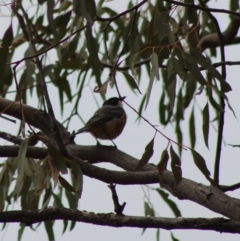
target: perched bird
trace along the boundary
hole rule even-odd
[[[126,123],[127,116],[122,106],[122,101],[126,98],[124,97],[119,98],[115,97],[112,97],[104,102],[101,108],[98,109],[85,125],[84,127],[80,129],[75,133],[73,133],[74,136],[80,133],[87,132],[91,133],[95,138],[106,140],[112,140],[119,136],[122,132]]]

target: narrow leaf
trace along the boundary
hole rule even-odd
[[[209,181],[211,182],[210,173],[206,165],[206,163],[204,159],[199,153],[194,150],[191,150],[192,152],[193,157],[194,161],[195,164],[198,168]]]
[[[135,61],[138,55],[139,54],[136,54],[132,55],[129,59],[129,63],[131,71],[133,76],[136,76],[136,72],[134,67]]]
[[[171,237],[172,241],[179,241],[179,239],[178,239],[174,236],[172,230],[171,232]]]
[[[57,148],[50,143],[49,143],[47,148],[48,152],[53,158],[54,163],[60,173],[61,172],[62,174],[66,174],[68,173],[67,168],[66,162],[65,161],[62,155]]]
[[[140,94],[141,94],[141,92],[138,86],[138,85],[133,77],[125,71],[122,71],[124,72],[120,72],[123,74],[131,88],[133,89],[137,89]]]
[[[145,148],[145,152],[143,153],[142,157],[138,163],[135,169],[138,170],[142,168],[142,167],[148,163],[154,152],[154,150],[153,150],[155,135],[152,140],[147,144]]]
[[[190,138],[191,148],[194,148],[195,147],[196,139],[196,134],[195,121],[194,110],[194,106],[193,108],[190,116],[189,123],[189,132]]]
[[[163,151],[161,155],[161,158],[157,166],[158,167],[159,177],[159,182],[161,187],[163,187],[164,182],[164,178],[163,174],[166,169],[169,158],[169,155],[167,149],[163,150]]]
[[[145,216],[150,216],[154,217],[155,216],[155,212],[154,212],[153,208],[151,208],[147,202],[144,202],[144,210]]]
[[[60,175],[59,174],[59,178],[58,176],[60,184],[66,189],[71,192],[74,192],[75,194],[75,190],[71,184],[65,179]]]
[[[158,193],[166,203],[172,211],[176,218],[177,217],[181,217],[181,213],[178,207],[175,202],[170,199],[169,198],[169,194],[158,188],[153,190],[156,190]]]
[[[150,99],[152,89],[153,83],[155,77],[155,73],[154,75],[153,70],[150,75],[150,79],[148,87],[146,100],[145,109],[146,110],[148,104]]]
[[[171,166],[174,177],[176,184],[178,184],[182,179],[182,178],[181,161],[179,157],[173,149],[171,145],[170,149],[171,161]]]
[[[205,143],[207,147],[208,148],[209,148],[208,144],[209,128],[209,110],[208,103],[207,103],[204,108],[203,111],[203,120],[202,129]]]
[[[154,73],[157,80],[160,80],[159,69],[158,57],[156,53],[153,53],[150,59],[152,66],[152,70]]]
[[[53,228],[53,221],[45,221],[44,224],[48,237],[49,241],[51,241],[55,240]]]

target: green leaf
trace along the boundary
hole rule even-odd
[[[99,58],[98,54],[99,50],[99,46],[98,41],[97,39],[93,37],[92,33],[92,29],[91,26],[87,25],[86,32],[85,34],[86,38],[87,47],[90,57],[90,61],[93,67],[95,68],[94,71],[99,70],[97,71],[101,71],[102,69],[102,64]],[[75,0],[77,1],[79,0]]]
[[[54,235],[53,226],[54,222],[52,221],[44,221],[44,225],[48,236],[49,241],[54,241],[55,239]]]
[[[176,236],[174,236],[172,231],[169,233],[171,233],[171,237],[172,241],[178,241],[180,240],[174,237]]]
[[[136,54],[132,55],[129,59],[129,63],[131,71],[133,76],[136,76],[136,72],[134,67],[135,61],[138,55],[139,54]]]
[[[184,109],[186,109],[193,100],[194,92],[195,94],[197,85],[196,81],[191,74],[188,74],[187,77],[186,85],[186,89],[184,99]]]
[[[169,77],[173,78],[173,79],[169,85],[167,89],[169,98],[170,100],[169,107],[171,111],[174,107],[176,95],[176,83],[177,83],[176,79],[176,75],[172,75]]]
[[[210,177],[210,173],[206,165],[206,163],[204,159],[199,153],[194,150],[191,150],[192,152],[193,157],[194,161],[195,164],[205,177],[209,180],[210,179],[209,175]]]
[[[59,178],[58,176],[60,184],[66,189],[71,192],[74,192],[75,194],[75,190],[71,184],[65,179],[60,175],[59,174]]]
[[[171,145],[170,149],[171,161],[171,166],[174,177],[176,184],[178,184],[182,179],[182,178],[181,161],[179,157],[173,149]]]
[[[188,71],[184,70],[184,66],[183,64],[184,64],[182,60],[179,60],[175,57],[173,56],[168,60],[172,62],[173,69],[174,69],[181,79],[185,81],[187,78],[187,72]]]
[[[62,189],[60,189],[60,191],[58,195],[57,195],[54,193],[52,193],[52,195],[54,199],[54,205],[53,203],[54,207],[59,207],[63,208],[64,207],[62,203]]]
[[[127,73],[129,72],[124,71],[120,72],[123,74],[131,88],[133,89],[137,89],[140,94],[141,94],[141,92],[138,86],[138,85],[133,77],[129,74]]]
[[[73,2],[74,10],[78,18],[82,16],[92,25],[93,22],[96,15],[96,8],[95,1],[93,0],[80,0],[82,1],[77,0],[73,0]]]
[[[18,241],[21,241],[23,233],[25,229],[25,224],[21,223],[20,222],[20,227],[18,231]]]
[[[182,53],[183,59],[187,60],[185,62],[186,66],[188,69],[190,73],[196,80],[197,81],[203,86],[204,85],[206,85],[206,81],[201,72],[197,64],[195,59],[190,56],[190,55],[186,53]]]
[[[57,148],[50,143],[48,145],[47,151],[48,149],[49,156],[50,154],[53,158],[54,163],[59,172],[61,172],[62,174],[66,174],[68,173],[67,166],[67,165],[62,155]]]
[[[156,241],[160,241],[160,230],[161,229],[157,228],[156,233]]]
[[[191,48],[190,53],[191,56],[193,60],[210,72],[212,76],[216,77],[220,82],[222,82],[224,81],[222,75],[216,70],[218,69],[215,69],[206,57],[199,52],[195,49]]]
[[[27,137],[22,143],[19,149],[18,156],[16,159],[17,165],[18,177],[17,175],[16,185],[14,191],[16,199],[19,195],[22,189],[22,186],[24,182],[25,169],[26,161],[26,155],[28,144],[29,139]]]
[[[146,99],[145,110],[146,110],[148,104],[150,99],[152,88],[155,76],[155,75],[152,71],[150,75],[149,85],[148,86]]]
[[[189,132],[190,138],[191,148],[193,149],[195,147],[196,139],[196,132],[195,132],[196,130],[195,123],[194,108],[193,106],[189,121]]]
[[[240,8],[239,5],[239,0],[230,0],[230,11],[236,11]]]
[[[169,198],[169,194],[158,188],[153,190],[156,190],[158,193],[166,203],[172,211],[176,218],[177,217],[181,217],[181,213],[178,207],[175,202],[170,199]]]
[[[69,221],[67,220],[63,220],[63,227],[62,236],[64,234],[67,229]]]
[[[155,216],[155,212],[154,212],[153,208],[151,208],[147,202],[144,202],[144,210],[145,216],[149,216],[154,217]]]
[[[56,23],[54,20],[54,0],[48,0],[47,3],[47,13],[46,13],[48,21],[48,25],[51,30],[52,33],[54,37],[54,39],[57,43],[58,39],[58,35]]]
[[[170,31],[169,20],[169,11],[164,11],[160,13],[159,13],[157,18],[155,22],[155,29],[157,30],[158,36],[159,41],[160,41],[166,36],[167,36]]]
[[[2,40],[2,42],[0,50],[0,57],[1,55],[0,62],[0,93],[2,93],[4,89],[4,86],[6,81],[5,77],[6,73],[5,74],[6,69],[6,65],[8,58],[9,52],[10,52],[9,48],[11,45],[13,39],[13,35],[12,24],[10,24],[8,28],[4,34]],[[10,68],[8,67],[7,67],[8,69]]]
[[[45,193],[42,203],[41,211],[45,209],[48,205],[50,201],[52,194],[52,187],[50,186],[49,188],[45,188]]]
[[[209,128],[209,109],[208,104],[207,102],[203,110],[203,120],[202,129],[205,143],[207,147],[208,148],[209,148],[208,144]]]
[[[75,196],[76,194],[76,199],[80,199],[81,197],[82,192],[83,188],[83,175],[82,170],[79,164],[75,162],[70,162],[71,172],[72,182],[76,193]]]
[[[152,70],[154,73],[157,80],[160,80],[159,69],[158,57],[156,53],[153,53],[151,56],[150,61],[152,65]]]
[[[159,177],[159,182],[161,187],[163,187],[164,183],[164,178],[163,174],[166,169],[169,158],[169,155],[167,149],[163,150],[163,151],[161,155],[161,158],[157,166],[158,167]]]
[[[143,153],[142,157],[139,161],[136,167],[134,168],[137,170],[141,169],[142,167],[148,163],[154,152],[154,150],[153,150],[155,135],[152,140],[147,144],[145,148],[145,152]]]
[[[34,81],[33,75],[35,74],[35,67],[34,63],[30,60],[25,60],[26,68],[26,83],[24,83],[30,86],[33,85]],[[32,46],[30,45],[28,49],[26,51],[24,55],[24,57],[26,57],[33,56],[35,52],[33,50]]]

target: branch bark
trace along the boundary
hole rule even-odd
[[[42,211],[33,211],[35,210],[27,211],[8,211],[0,213],[0,222],[2,223],[19,222],[24,223],[27,225],[44,221],[57,220],[64,220],[81,222],[104,226],[117,227],[153,228],[160,228],[168,230],[179,229],[186,229],[205,230],[209,230],[228,233],[240,233],[240,222],[233,221],[228,219],[220,218],[204,219],[206,218],[166,218],[148,217],[130,216],[116,215],[112,213],[95,213],[83,211],[74,210],[62,208],[49,208]]]
[[[82,168],[83,174],[92,178],[108,183],[114,183],[124,185],[129,185],[146,184],[159,183],[159,175],[155,165],[148,164],[139,172],[134,171],[138,160],[123,152],[113,147],[95,146],[81,146],[74,144],[67,144],[66,147],[70,155],[72,155]],[[184,199],[189,200],[236,221],[240,221],[240,200],[231,197],[222,192],[219,188],[211,186],[207,186],[195,182],[185,178],[177,185],[171,172],[165,171],[163,176],[164,180],[164,187],[171,193],[178,198],[182,200]],[[24,104],[23,109],[27,120],[30,121],[30,124],[42,130],[47,135],[51,134],[51,128],[49,128],[49,120],[46,114],[43,112],[28,106]],[[22,117],[18,102],[14,102],[0,98],[0,111],[3,111],[8,106],[4,113],[19,119]],[[100,162],[109,162],[126,170],[128,172],[112,171],[98,167],[81,160],[88,160],[93,163]],[[28,147],[27,156],[35,158],[43,158],[47,155],[47,151],[42,148]],[[17,156],[18,152],[18,146],[4,146],[0,148],[0,156]],[[61,132],[67,140],[67,132],[61,125]]]

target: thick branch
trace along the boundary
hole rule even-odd
[[[148,164],[139,172],[135,172],[135,167],[138,160],[113,147],[95,146],[81,146],[74,144],[68,144],[66,147],[70,155],[73,155],[73,160],[79,163],[84,174],[91,177],[107,183],[113,183],[125,185],[159,183],[159,175],[156,166]],[[164,174],[164,187],[175,196],[180,199],[190,200],[203,206],[208,208],[213,211],[240,222],[240,201],[230,197],[216,187],[209,187],[184,178],[182,180],[177,186],[171,172],[165,171]],[[29,120],[30,124],[40,129],[47,134],[49,130],[51,131],[49,120],[46,114],[43,112],[23,104],[23,109],[27,120]],[[4,112],[19,119],[22,119],[21,110],[19,107],[19,103],[14,103],[11,101],[0,98],[0,111],[3,111],[7,107],[8,107]],[[88,160],[93,163],[100,162],[110,162],[128,171],[128,172],[111,171],[106,169],[95,166],[81,160]],[[5,156],[12,156],[13,151],[10,152],[10,147],[2,147],[0,150],[0,155],[4,156],[4,151],[8,149],[8,151]],[[28,150],[35,150],[31,152],[32,156],[31,157],[39,158],[38,153],[39,148],[28,148]],[[67,132],[64,127],[59,124],[65,137]],[[17,157],[18,147],[14,146],[15,154]],[[26,154],[29,155],[29,151]]]
[[[2,212],[0,215],[0,223],[20,222],[29,225],[35,223],[44,221],[57,220],[64,220],[81,222],[104,226],[117,227],[155,228],[160,228],[168,230],[177,229],[182,229],[209,230],[230,233],[240,233],[240,222],[238,222],[226,219],[220,218],[204,219],[206,218],[165,218],[149,217],[127,216],[121,216],[110,213],[107,214],[103,213],[81,212],[82,211],[60,208],[50,208],[40,212],[31,210],[32,211],[12,211]]]
[[[116,149],[116,148],[100,146],[88,146],[68,145],[67,148],[69,153],[85,160],[90,160],[93,162],[110,162],[128,171],[129,172],[112,171],[95,166],[87,162],[82,161],[78,159],[78,162],[82,168],[83,174],[92,178],[108,183],[114,183],[124,185],[150,184],[159,183],[159,175],[155,165],[147,164],[141,172],[134,171],[138,160]],[[165,171],[164,174],[164,186],[168,191],[181,200],[189,200],[199,204],[213,211],[240,222],[240,200],[232,198],[225,194],[220,190],[217,187],[207,186],[195,182],[185,178],[177,185],[171,172]],[[26,155],[33,158],[37,158],[45,152],[41,149],[43,148],[29,147]],[[8,151],[5,156],[11,153],[18,154],[18,147],[14,146],[12,148],[7,147]],[[4,156],[4,152],[5,147],[0,147],[0,156]]]

